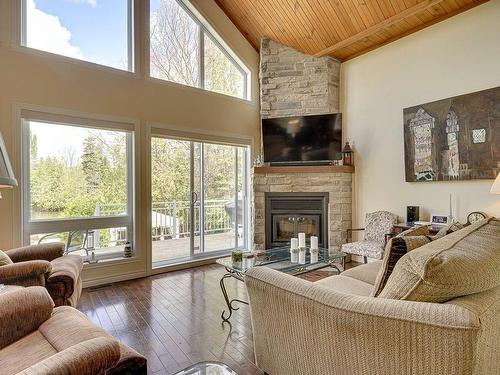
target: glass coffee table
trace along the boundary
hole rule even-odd
[[[248,305],[248,302],[235,298],[230,300],[225,287],[224,280],[228,278],[233,278],[243,282],[245,273],[253,267],[262,266],[268,267],[276,270],[282,272],[296,276],[328,267],[332,267],[340,273],[343,271],[343,266],[346,254],[342,252],[331,252],[325,248],[319,248],[318,262],[311,262],[311,256],[310,249],[307,248],[305,263],[301,264],[291,262],[290,247],[283,247],[267,250],[254,254],[250,257],[244,255],[242,262],[233,262],[231,256],[218,259],[216,262],[225,267],[226,272],[220,280],[220,287],[226,303],[228,310],[223,310],[221,317],[224,322],[228,322],[232,315],[232,312],[240,308],[233,305],[239,303]]]

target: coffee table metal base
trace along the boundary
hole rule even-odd
[[[221,316],[223,322],[228,322],[232,315],[233,311],[239,310],[239,307],[233,307],[233,304],[237,303],[241,303],[246,305],[250,304],[247,302],[236,298],[230,299],[227,292],[225,285],[224,280],[228,278],[234,278],[240,281],[244,282],[244,277],[243,273],[241,273],[227,267],[225,267],[227,273],[224,274],[220,280],[220,287],[226,303],[228,309],[222,311]],[[296,276],[319,270],[323,268],[330,267],[334,268],[340,274],[344,268],[344,267],[339,268],[339,266],[333,262],[332,262],[322,267],[316,268],[313,270],[307,270],[305,266],[304,270],[295,272],[294,271],[293,276]]]
[[[233,303],[242,303],[248,305],[248,302],[239,299],[233,298],[235,299],[229,299],[227,291],[225,285],[224,280],[228,278],[234,278],[240,281],[244,281],[243,275],[240,273],[230,269],[226,267],[227,273],[223,275],[220,280],[220,284],[221,290],[228,308],[228,314],[225,309],[222,312],[221,317],[224,322],[228,322],[232,315],[232,312],[238,310],[240,307],[233,307]]]

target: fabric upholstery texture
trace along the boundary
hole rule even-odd
[[[387,375],[413,374],[422,375],[479,375],[500,374],[499,330],[500,288],[479,294],[465,297],[442,304],[377,298],[340,293],[317,283],[313,283],[264,267],[255,267],[246,273],[245,280],[249,297],[257,366],[272,375],[305,374],[366,375],[382,374]]]
[[[45,286],[49,292],[57,306],[69,305],[75,307],[81,294],[82,285],[81,274],[83,267],[83,258],[77,255],[68,255],[64,256],[64,243],[44,243],[9,250],[5,253],[11,258],[14,263],[4,266],[0,266],[0,283],[25,286]]]
[[[409,252],[398,261],[379,297],[384,298],[431,302],[444,302],[457,297],[481,292],[500,286],[500,219],[490,218],[474,224],[432,242],[414,251]]]
[[[402,232],[395,236],[396,237],[415,236],[424,236],[429,235],[429,228],[426,224],[422,226],[416,226],[408,229]]]
[[[105,374],[107,369],[112,368],[118,361],[120,354],[119,343],[115,340],[110,338],[101,337],[81,342],[71,347],[57,353],[45,359],[18,373],[18,375],[62,375],[71,374],[86,375]]]
[[[12,260],[14,262],[21,262],[31,260],[42,260],[51,261],[59,257],[63,256],[65,247],[64,243],[58,242],[52,243],[45,243],[33,245],[26,246],[18,248],[8,250],[6,252]]]
[[[381,246],[378,242],[366,240],[363,240],[344,244],[341,246],[341,250],[346,253],[363,256],[366,256],[375,259],[382,259],[384,248],[382,244]]]
[[[20,371],[38,363],[51,356],[57,353],[57,352],[44,337],[40,332],[36,331],[13,343],[0,351],[0,361],[2,370],[1,374],[16,374]]]
[[[67,255],[54,259],[51,263],[52,267],[52,271],[48,277],[46,286],[54,300],[57,306],[69,305],[75,307],[81,292],[81,282],[80,277],[83,267],[83,260],[81,256],[77,255]]]
[[[436,234],[433,239],[435,240],[436,239],[441,238],[445,236],[463,228],[464,227],[461,223],[457,222],[453,222],[449,224],[448,224],[439,230]]]
[[[45,321],[51,316],[53,306],[53,302],[48,293],[43,287],[32,287],[30,288],[24,288],[11,292],[0,294],[0,349],[5,347],[34,331]]]
[[[363,296],[368,296],[372,293],[373,285],[353,278],[340,275],[336,275],[338,276],[333,276],[324,278],[318,281],[314,282],[315,285],[320,286],[327,288],[336,292],[349,294]]]
[[[372,285],[374,284],[380,269],[382,261],[378,260],[379,261],[372,261],[362,265],[351,268],[341,273],[342,276],[356,279]]]
[[[382,246],[386,245],[385,244],[385,238],[386,234],[391,233],[393,229],[393,227],[397,222],[398,216],[392,213],[385,211],[377,211],[370,213],[366,214],[365,223],[365,240],[373,241],[378,243]]]
[[[51,271],[51,266],[50,262],[43,260],[32,260],[0,266],[0,283],[7,284],[25,286],[45,286],[45,275]]]
[[[362,256],[366,256],[375,259],[382,259],[383,255],[386,238],[386,235],[393,231],[393,227],[397,222],[398,216],[386,211],[378,211],[366,214],[364,240],[360,241],[343,244],[341,247],[341,251],[351,254]]]
[[[410,235],[417,232],[408,232],[406,236],[397,236],[394,238],[390,239],[386,247],[383,261],[374,286],[372,296],[377,297],[385,286],[397,263],[405,254],[430,242],[432,242],[430,236],[422,235]]]
[[[307,375],[311,374],[360,375],[397,375],[404,374],[427,375],[500,375],[500,286],[485,291],[456,298],[444,303],[432,303],[380,298],[346,293],[351,287],[351,293],[359,284],[349,287],[347,281],[365,282],[369,285],[375,282],[378,267],[383,263],[379,261],[362,265],[314,283],[279,272],[266,267],[255,267],[247,272],[245,278],[250,304],[256,360],[258,367],[273,375]],[[496,229],[490,227],[479,234],[474,240],[480,243],[480,247],[496,247],[499,242],[494,233]],[[464,233],[456,232],[440,240],[448,241],[450,236],[455,236],[455,243]],[[473,241],[465,244],[472,252],[477,247]],[[493,262],[496,256],[489,253],[487,257]],[[413,252],[422,251],[423,247]]]
[[[0,294],[0,345],[0,374],[5,375],[22,374],[26,375],[71,374],[146,374],[146,359],[131,348],[119,342],[106,332],[93,324],[80,312],[72,307],[64,306],[53,309],[53,303],[46,289],[41,287],[31,287]]]
[[[8,265],[13,263],[11,259],[6,253],[1,250],[0,251],[0,266]]]

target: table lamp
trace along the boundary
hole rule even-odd
[[[491,188],[490,193],[495,194],[500,194],[500,173],[499,173]]]
[[[18,185],[16,178],[14,176],[9,158],[8,156],[6,147],[2,136],[0,132],[0,189],[6,187],[10,188]],[[0,193],[0,199],[2,198],[1,191]]]

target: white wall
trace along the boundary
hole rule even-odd
[[[419,205],[426,219],[431,212],[448,214],[449,194],[453,193],[455,212],[459,220],[464,221],[469,212],[478,210],[500,217],[500,196],[488,193],[494,180],[449,182],[406,183],[404,173],[403,108],[494,87],[500,86],[500,0],[494,0],[478,7],[345,63],[341,66],[341,106],[344,116],[345,138],[354,141],[356,170],[354,188],[354,225],[363,225],[365,213],[375,210],[384,209],[397,213],[404,221],[407,205]]]

